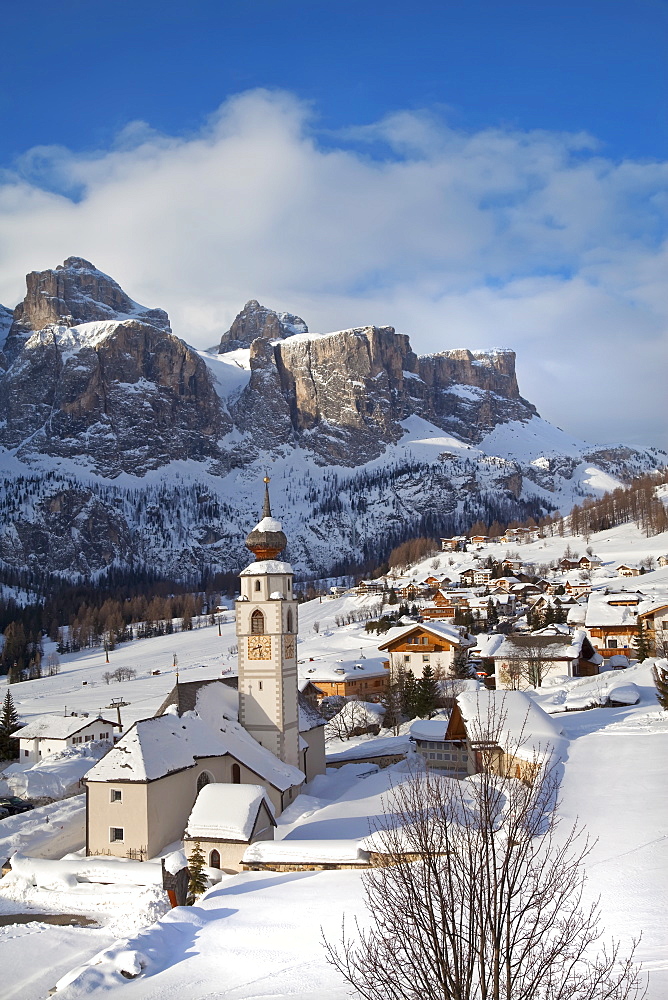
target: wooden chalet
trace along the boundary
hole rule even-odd
[[[633,640],[639,635],[639,626],[637,621],[638,607],[644,595],[631,592],[621,592],[608,594],[596,592],[589,595],[585,618],[585,626],[597,651],[606,659],[616,655],[634,656]]]
[[[412,673],[416,678],[421,678],[425,667],[429,665],[435,673],[439,671],[448,672],[451,666],[456,649],[469,646],[471,642],[468,637],[462,635],[457,627],[437,622],[432,623],[422,622],[398,630],[392,629],[383,643],[379,644],[379,651],[387,653],[389,658],[387,662],[388,668],[401,668]]]

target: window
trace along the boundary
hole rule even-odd
[[[410,664],[410,655],[405,655],[404,658],[404,663],[408,664],[409,662]]]
[[[428,644],[428,637],[422,637],[421,642],[423,644]]]
[[[233,763],[232,768],[232,783],[236,784],[240,784],[241,782],[240,767],[237,763]]]
[[[82,743],[83,737],[81,736],[76,736],[72,739],[73,744],[78,744]]]
[[[25,749],[27,750],[24,750],[24,756],[29,756],[29,750]]]
[[[106,732],[100,733],[99,738],[101,740],[107,740],[109,737],[109,733],[108,731]]]
[[[109,833],[109,837],[110,843],[116,843],[124,841],[124,828],[117,828],[111,827]]]
[[[262,691],[263,689],[263,682],[261,679],[258,683],[258,687],[259,691]]]
[[[287,616],[287,632],[293,632],[293,614],[292,609],[288,609]]]
[[[428,663],[430,659],[430,655],[428,654],[423,654],[422,657],[422,661]]]
[[[122,790],[118,789],[113,789],[113,787],[110,791],[110,800],[112,803],[117,802],[122,802]]]
[[[255,591],[260,591],[261,587],[260,581],[258,580],[255,581],[255,585],[254,587]]]
[[[291,583],[289,579],[287,581],[287,589],[288,591],[291,590]]]
[[[263,635],[265,630],[264,625],[264,615],[258,608],[251,614],[251,634],[259,635]]]
[[[220,869],[220,853],[215,849],[211,851],[209,859],[209,867],[217,869]]]
[[[212,775],[206,771],[202,771],[197,779],[197,793],[205,786],[213,781]]]
[[[618,643],[617,639],[609,638],[607,640],[607,647],[610,648],[616,648],[618,647]]]

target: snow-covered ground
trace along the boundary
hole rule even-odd
[[[141,1000],[169,1000],[187,996],[222,996],[235,1000],[265,997],[301,1000],[344,1000],[346,987],[325,959],[320,936],[337,939],[343,918],[365,920],[360,873],[353,871],[278,874],[247,873],[231,877],[209,891],[197,907],[172,911],[150,929],[124,938],[71,977],[64,979],[57,994],[67,1000],[104,992],[105,996]],[[668,993],[668,923],[665,906],[668,890],[668,818],[664,795],[668,737],[668,717],[658,709],[648,667],[640,667],[634,677],[642,698],[637,706],[568,713],[558,717],[569,742],[565,764],[560,812],[567,822],[577,818],[597,840],[587,864],[589,896],[600,895],[605,934],[619,936],[626,947],[632,936],[643,935],[638,956],[650,974],[649,1000],[664,1000]],[[319,778],[282,818],[278,834],[290,839],[343,840],[365,836],[371,820],[382,812],[382,797],[392,783],[405,775],[405,768],[361,777],[362,765],[350,765],[335,774]],[[122,972],[142,969],[130,987]]]
[[[85,971],[57,993],[65,1000],[102,993],[153,1000],[190,996],[224,996],[232,1000],[260,997],[343,1000],[348,990],[323,957],[320,927],[332,938],[339,933],[342,915],[364,919],[359,871],[284,874],[248,873],[223,879],[196,907],[177,909],[152,924],[166,906],[153,890],[124,888],[112,891],[90,886],[56,893],[0,883],[0,915],[20,912],[89,914],[101,927],[55,927],[40,922],[0,927],[0,958],[13,977],[0,980],[0,999],[40,1000],[61,977],[84,965]],[[668,813],[664,795],[668,754],[668,713],[659,712],[648,665],[635,667],[613,678],[636,686],[639,703],[623,707],[563,712],[579,697],[611,682],[609,676],[547,687],[537,700],[557,716],[569,741],[564,768],[562,813],[568,820],[576,816],[598,840],[588,863],[591,892],[602,896],[603,921],[608,931],[624,938],[643,932],[639,955],[651,973],[649,1000],[664,1000],[668,993],[668,937],[663,899],[668,898]],[[11,686],[22,720],[46,713],[104,711],[113,698],[124,698],[123,727],[155,713],[175,681],[174,653],[182,680],[216,677],[236,671],[234,624],[230,613],[219,637],[217,626],[119,645],[106,664],[103,649],[62,656],[60,675]],[[279,819],[278,838],[353,841],[369,834],[369,818],[380,813],[382,793],[403,773],[355,763],[315,780]],[[380,598],[348,596],[301,605],[298,654],[302,673],[313,663],[377,655],[378,637],[365,633],[363,621],[338,627],[335,620],[353,611],[375,610]],[[55,858],[79,849],[84,841],[82,799],[77,797],[0,822],[0,853],[5,857],[15,850]],[[566,544],[583,555],[588,543],[604,561],[603,575],[611,562],[628,562],[668,552],[668,535],[646,539],[631,525],[585,539],[556,537],[517,547],[521,557],[543,563],[562,557]],[[471,564],[472,553],[439,553],[405,574],[417,580]],[[668,587],[668,569],[612,583],[650,593]],[[137,670],[136,680],[106,685],[103,673],[123,665]],[[504,555],[508,546],[488,545],[481,554]],[[145,965],[138,979],[128,980],[120,970],[133,974]]]

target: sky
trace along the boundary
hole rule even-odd
[[[588,441],[666,446],[665,372],[668,359],[666,268],[668,4],[663,0],[403,0],[282,0],[190,0],[189,4],[143,0],[64,0],[2,6],[3,52],[0,80],[0,302],[12,307],[23,297],[25,273],[55,266],[69,256],[84,256],[117,279],[135,300],[168,309],[175,333],[199,348],[214,344],[247,299],[300,314],[315,332],[376,323],[408,333],[418,354],[461,347],[515,349],[521,391],[547,419]]]

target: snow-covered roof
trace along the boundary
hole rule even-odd
[[[410,735],[415,739],[431,741],[443,741],[448,727],[448,719],[434,719],[430,720],[418,720],[411,725],[410,731]]]
[[[563,737],[561,728],[556,720],[540,708],[533,699],[523,692],[515,691],[490,690],[483,688],[474,693],[465,692],[457,696],[457,702],[466,726],[468,738],[474,741],[492,741],[517,756],[531,758],[535,755],[549,754],[552,750],[560,748]]]
[[[142,782],[155,780],[168,774],[194,766],[197,759],[229,755],[281,791],[303,782],[305,776],[299,769],[283,762],[253,739],[238,722],[220,717],[217,728],[193,713],[187,713],[180,717],[174,712],[135,723],[114,747],[88,772],[87,780],[94,781]]]
[[[240,572],[239,576],[249,576],[261,574],[293,574],[293,569],[289,563],[278,560],[260,560],[252,563]]]
[[[651,614],[664,609],[668,609],[668,593],[661,598],[655,598],[651,600],[645,600],[640,602],[637,609],[638,615],[641,616]]]
[[[83,729],[99,723],[118,728],[118,723],[98,717],[43,715],[33,720],[14,734],[19,739],[66,739]]]
[[[568,628],[564,634],[545,634],[544,632],[521,635],[512,634],[505,637],[504,641],[497,647],[493,655],[495,659],[514,658],[539,655],[545,659],[556,660],[574,660],[579,658],[583,655],[582,650],[583,643],[587,637],[583,629],[577,630],[571,635]],[[592,662],[603,662],[599,654],[594,654],[588,659]]]
[[[383,666],[384,660],[380,657],[364,657],[366,658],[328,660],[324,662],[313,660],[299,665],[299,678],[311,680],[316,684],[341,682],[351,679],[359,679],[363,677],[375,677],[387,675],[387,669]]]
[[[247,848],[243,857],[243,863],[302,863],[307,864],[330,863],[367,865],[369,854],[360,848],[358,840],[292,840],[284,839],[276,841],[258,841]]]
[[[264,803],[274,826],[273,806],[262,786],[253,784],[209,783],[200,790],[187,823],[185,837],[192,838],[248,841],[255,825],[260,807]]]
[[[366,760],[371,758],[392,756],[394,755],[403,756],[411,750],[411,744],[408,736],[390,736],[371,739],[366,739],[359,743],[337,752],[328,752],[325,759],[328,764],[337,763],[345,761]]]
[[[468,644],[468,640],[462,636],[457,627],[448,625],[444,623],[431,621],[429,622],[425,621],[421,623],[414,623],[407,627],[389,629],[386,635],[385,641],[378,646],[379,650],[384,650],[392,643],[401,639],[409,634],[416,629],[428,632],[455,645]]]
[[[605,625],[635,625],[638,608],[639,598],[637,594],[623,592],[608,595],[593,591],[588,600],[585,622],[586,627],[595,627]],[[630,602],[625,604],[624,600]]]

